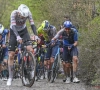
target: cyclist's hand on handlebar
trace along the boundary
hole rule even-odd
[[[55,41],[53,40],[51,40],[51,46],[55,45]]]
[[[21,45],[22,42],[22,38],[19,36],[17,36],[17,40]]]
[[[17,41],[20,42],[18,43],[22,44],[22,39],[21,39]]]
[[[46,48],[47,46],[46,45],[42,45],[42,48]]]
[[[68,50],[72,49],[74,45],[73,44],[69,46],[68,45]]]
[[[6,45],[4,44],[1,46],[4,48],[6,48]]]

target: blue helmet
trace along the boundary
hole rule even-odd
[[[65,28],[71,28],[72,27],[72,23],[69,21],[65,21],[64,24],[63,24]]]
[[[3,33],[4,32],[6,34],[10,33],[9,32],[9,30],[8,29],[4,29]]]

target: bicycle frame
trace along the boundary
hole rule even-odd
[[[60,51],[59,47],[57,53],[58,54],[56,54],[53,65],[52,64],[52,68],[53,70],[56,66],[58,62],[58,56],[60,53],[59,49]]]

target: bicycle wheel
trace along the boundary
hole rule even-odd
[[[58,53],[54,61],[51,72],[51,83],[53,83],[58,76],[59,72],[60,64],[61,57],[60,59],[60,53]]]
[[[57,76],[59,67],[58,59],[59,59],[58,55],[57,55],[52,66],[51,74],[51,78],[50,82],[53,83]]]
[[[23,56],[22,59],[22,83],[24,86],[31,87],[34,83],[35,79],[36,65],[36,61],[32,53],[27,51]]]

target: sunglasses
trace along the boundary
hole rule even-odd
[[[66,30],[70,30],[70,28],[65,28]]]

